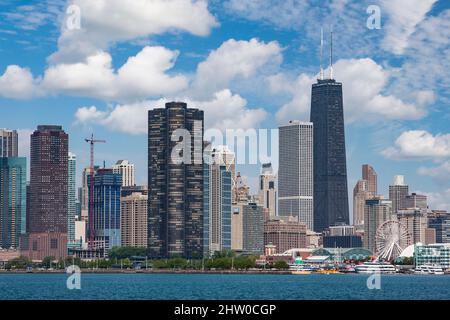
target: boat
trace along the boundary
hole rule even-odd
[[[358,273],[369,273],[392,274],[397,272],[397,269],[391,264],[386,262],[378,261],[375,261],[371,262],[366,262],[355,267],[355,271]]]
[[[320,269],[316,271],[316,273],[321,274],[339,274],[340,272],[338,270],[334,269]]]
[[[426,264],[418,266],[417,266],[414,271],[415,274],[419,274],[436,275],[444,275],[444,271],[442,267],[438,265]]]
[[[291,274],[294,275],[308,275],[312,273],[312,271],[306,270],[300,270],[296,271],[291,271]]]
[[[289,266],[289,269],[293,275],[304,275],[311,274],[313,270],[314,269],[307,265],[298,265],[294,264]]]

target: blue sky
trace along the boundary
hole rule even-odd
[[[450,66],[450,4],[443,0],[352,1],[348,0],[309,1],[303,0],[282,1],[262,0],[195,1],[191,0],[157,1],[136,0],[125,5],[119,0],[55,0],[33,1],[0,0],[0,127],[20,129],[22,155],[28,155],[29,135],[38,124],[61,124],[70,135],[70,148],[78,157],[78,171],[88,164],[88,145],[82,140],[92,132],[109,142],[97,148],[96,160],[110,165],[118,159],[128,159],[136,164],[139,183],[146,184],[146,111],[169,100],[184,100],[205,110],[207,127],[223,129],[275,128],[291,119],[309,120],[310,88],[319,71],[320,28],[325,29],[324,66],[328,66],[329,30],[332,25],[334,32],[334,73],[337,80],[343,82],[349,183],[349,192],[360,177],[361,164],[370,163],[379,174],[379,193],[386,195],[388,186],[395,174],[403,174],[412,191],[427,193],[433,208],[450,209],[450,169],[449,84],[446,80]],[[381,19],[381,29],[367,29],[367,8],[372,4],[378,6]],[[239,166],[255,192],[259,165]],[[71,5],[79,10],[80,28],[74,27],[73,11],[65,11]]]

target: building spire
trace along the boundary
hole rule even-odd
[[[333,29],[331,26],[330,39],[330,79],[333,79]]]
[[[323,55],[323,28],[321,28],[321,34],[320,51],[320,80],[323,80],[324,78],[323,63],[322,65]]]

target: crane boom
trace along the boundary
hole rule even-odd
[[[88,213],[89,232],[88,245],[91,250],[93,248],[94,236],[94,227],[93,223],[94,217],[94,181],[95,177],[94,166],[94,145],[97,143],[106,143],[106,140],[94,139],[94,135],[92,134],[90,139],[86,137],[85,142],[90,143],[90,167],[89,169],[91,177],[90,181],[89,200],[89,215]]]

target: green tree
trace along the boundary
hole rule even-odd
[[[289,268],[289,266],[287,262],[283,260],[279,260],[274,263],[273,267],[279,270],[285,270]]]
[[[12,269],[25,269],[29,266],[32,266],[32,262],[29,258],[24,256],[19,256],[21,257],[14,258],[8,261],[6,265],[5,264],[5,268],[9,270]]]
[[[49,268],[51,267],[53,262],[55,261],[55,257],[53,256],[47,256],[43,258],[42,262],[42,266],[45,268]]]

